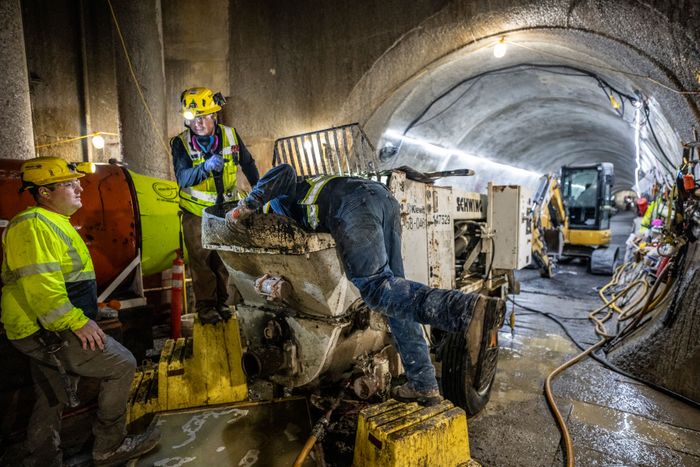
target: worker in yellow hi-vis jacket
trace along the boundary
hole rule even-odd
[[[187,249],[195,301],[195,309],[202,324],[215,324],[221,320],[228,320],[233,315],[229,307],[229,292],[233,295],[238,293],[229,283],[228,271],[215,250],[207,250],[202,246],[201,235],[202,212],[204,208],[238,199],[238,169],[240,168],[251,186],[258,182],[259,174],[255,161],[235,129],[219,123],[217,116],[226,102],[222,95],[204,87],[194,87],[184,91],[181,96],[181,111],[186,129],[171,140],[171,146],[174,169],[179,188],[180,204],[182,211],[182,226],[184,241]]]
[[[136,365],[135,359],[129,350],[104,333],[93,319],[97,312],[97,289],[93,264],[87,247],[70,222],[70,216],[82,206],[80,177],[84,174],[75,171],[75,167],[60,158],[42,157],[26,161],[21,167],[23,188],[29,190],[37,204],[15,215],[3,234],[3,244],[1,318],[11,344],[30,358],[37,399],[30,420],[27,432],[25,465],[47,466],[62,465],[59,434],[62,410],[65,405],[78,405],[75,391],[79,375],[101,379],[97,416],[93,426],[94,441],[93,454],[95,465],[123,462],[151,450],[157,444],[159,436],[155,431],[136,436],[126,436],[125,428],[127,400]]]

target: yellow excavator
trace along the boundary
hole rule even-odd
[[[612,236],[610,224],[610,219],[613,207],[610,200],[614,178],[614,168],[612,163],[600,163],[592,165],[562,167],[560,179],[552,174],[544,175],[533,201],[532,215],[533,223],[533,259],[543,277],[553,277],[556,262],[577,257],[588,258],[589,272],[596,274],[612,274],[617,260],[618,246],[610,246]]]

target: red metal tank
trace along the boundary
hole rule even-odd
[[[89,248],[94,265],[99,289],[106,287],[137,255],[141,236],[138,210],[135,193],[127,170],[121,166],[109,164],[96,164],[96,172],[81,178],[83,207],[71,217],[71,222],[77,229]],[[18,160],[0,159],[0,235],[14,216],[28,206],[35,204],[29,192],[18,193],[21,186],[20,167],[24,161]]]

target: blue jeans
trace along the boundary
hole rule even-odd
[[[328,224],[342,258],[348,277],[359,290],[364,301],[370,308],[387,316],[394,340],[410,383],[418,391],[432,390],[438,387],[428,348],[420,323],[427,324],[448,332],[457,332],[465,329],[472,314],[472,309],[478,296],[453,290],[435,289],[423,284],[405,279],[401,251],[401,230],[399,205],[385,186],[368,180],[352,192],[343,196],[341,204]]]

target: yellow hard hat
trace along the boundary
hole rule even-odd
[[[221,93],[214,93],[211,89],[203,87],[195,87],[184,90],[181,96],[181,111],[185,120],[191,120],[197,117],[211,114],[220,111],[225,103],[225,99]]]
[[[23,184],[22,190],[36,186],[42,186],[83,177],[85,173],[94,173],[94,164],[90,163],[86,163],[74,164],[66,162],[64,159],[56,157],[38,157],[24,162],[21,167],[21,175]]]

